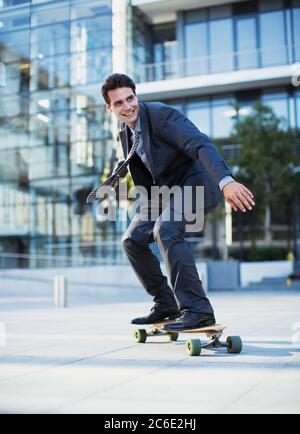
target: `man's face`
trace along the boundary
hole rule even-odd
[[[139,113],[138,99],[131,88],[124,87],[109,91],[108,96],[110,100],[110,104],[105,105],[109,111],[115,114],[115,115],[120,122],[124,122],[131,127],[135,127],[138,119]]]

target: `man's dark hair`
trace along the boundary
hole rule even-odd
[[[109,91],[124,87],[131,88],[135,96],[136,94],[136,86],[133,80],[128,76],[124,74],[116,73],[111,75],[107,78],[102,86],[101,91],[102,95],[104,99],[107,104],[110,104],[110,100],[108,96]]]

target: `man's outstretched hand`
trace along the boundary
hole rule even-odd
[[[232,207],[236,211],[240,210],[245,213],[247,210],[251,211],[255,205],[254,196],[251,191],[244,186],[244,185],[234,181],[226,185],[223,190],[224,196],[226,200]]]

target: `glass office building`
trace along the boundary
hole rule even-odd
[[[30,262],[24,259],[23,263],[37,264],[34,255],[41,255],[38,265],[47,265],[52,256],[73,257],[77,260],[83,255],[97,256],[99,246],[104,239],[114,239],[112,227],[98,227],[91,207],[84,205],[86,194],[99,178],[105,165],[111,156],[112,144],[111,120],[107,115],[100,97],[99,83],[112,71],[112,8],[110,0],[74,0],[70,1],[18,0],[0,1],[0,62],[1,66],[0,145],[0,252],[32,254]]]
[[[121,0],[0,0],[0,266],[34,266],[73,265],[83,263],[117,263],[125,261],[120,245],[121,235],[127,226],[127,221],[105,222],[97,221],[94,205],[85,205],[85,199],[90,189],[98,183],[105,167],[111,170],[115,161],[112,118],[106,112],[100,93],[100,83],[116,67],[113,59],[116,42],[121,32],[120,19],[125,20],[126,36],[122,42],[127,64],[121,72],[132,74],[138,83],[138,90],[143,100],[157,99],[171,104],[181,110],[203,131],[213,138],[224,140],[224,156],[233,159],[238,149],[230,144],[229,138],[232,125],[232,101],[240,102],[245,114],[249,112],[252,103],[260,99],[267,103],[293,127],[300,127],[300,89],[291,85],[290,77],[284,69],[300,60],[300,0],[241,1],[229,2],[200,1],[200,8],[194,0],[186,0],[178,11],[173,8],[172,1]],[[208,224],[205,239],[206,253],[201,252],[202,257],[208,255],[213,236]],[[249,77],[249,71],[264,71],[265,81]],[[126,4],[126,14],[116,20],[121,2]],[[206,85],[201,79],[208,76],[216,78],[216,82]],[[199,83],[197,88],[192,81],[196,79]],[[228,75],[231,86],[225,84]],[[248,82],[240,77],[248,75]],[[219,77],[225,80],[221,86]],[[153,93],[159,83],[158,91]]]
[[[222,6],[203,7],[199,9],[176,11],[176,19],[170,22],[149,25],[146,16],[143,28],[144,40],[144,46],[146,53],[151,53],[152,60],[146,66],[142,64],[136,75],[143,81],[148,81],[209,74],[222,73],[291,64],[300,61],[300,0],[253,0],[232,3],[224,1]],[[136,0],[137,4],[142,5],[150,2]],[[198,3],[214,4],[218,2],[203,2]],[[190,2],[192,7],[196,2]],[[140,33],[137,27],[136,32]]]

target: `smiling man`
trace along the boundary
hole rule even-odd
[[[107,110],[114,114],[121,123],[120,135],[124,158],[118,164],[114,172],[127,161],[135,185],[145,187],[149,192],[153,186],[166,187],[181,186],[184,195],[184,187],[189,186],[195,193],[197,186],[204,186],[204,207],[207,214],[222,201],[222,191],[226,200],[235,210],[245,212],[254,206],[254,196],[250,190],[233,179],[231,172],[215,146],[206,135],[200,132],[193,123],[177,110],[167,105],[156,102],[148,103],[139,103],[136,93],[136,86],[131,78],[123,74],[113,74],[107,78],[102,87],[102,95],[106,103]],[[171,199],[167,206],[151,201],[151,195],[149,202],[133,219],[122,239],[122,243],[127,256],[138,278],[148,293],[153,297],[154,305],[149,314],[132,320],[132,324],[150,324],[167,320],[171,320],[164,329],[179,330],[215,325],[214,311],[204,291],[189,244],[184,238],[187,224],[184,213],[180,220],[174,219],[174,204]],[[172,288],[160,269],[160,263],[149,247],[151,242],[156,242],[166,265]],[[160,217],[153,221],[145,218],[153,207],[158,207]],[[167,211],[172,218],[168,219],[163,218]]]

